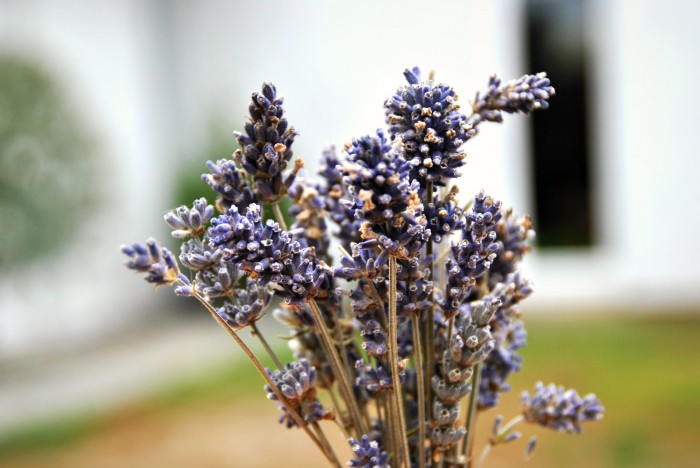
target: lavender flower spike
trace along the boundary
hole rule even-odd
[[[245,125],[245,132],[233,132],[241,148],[234,153],[234,159],[253,177],[255,194],[260,200],[270,203],[278,201],[286,192],[294,178],[295,170],[287,180],[283,179],[283,172],[293,155],[291,148],[297,133],[293,128],[289,127],[282,107],[283,99],[276,96],[276,89],[272,83],[263,83],[261,93],[253,93],[249,110],[251,118]]]
[[[555,89],[550,85],[550,81],[544,72],[533,75],[525,75],[516,80],[512,80],[502,87],[500,79],[496,75],[492,75],[489,80],[488,90],[483,96],[477,95],[475,99],[473,120],[475,125],[483,120],[501,123],[503,119],[502,112],[511,113],[522,113],[528,115],[535,110],[546,109],[550,106],[548,101],[555,93]]]
[[[183,205],[174,210],[167,213],[164,217],[165,221],[175,230],[170,234],[174,237],[180,239],[190,237],[196,237],[204,233],[206,225],[214,214],[214,206],[208,205],[205,197],[195,200],[191,209]]]
[[[531,396],[528,392],[523,392],[521,397],[522,413],[526,421],[554,429],[560,432],[575,433],[583,432],[580,423],[587,421],[593,421],[601,419],[605,410],[594,394],[589,394],[581,399],[574,389],[565,390],[562,386],[549,385],[545,386],[539,381],[536,385],[535,393]]]
[[[156,285],[178,285],[175,290],[176,294],[184,296],[188,296],[192,294],[192,288],[189,280],[185,275],[181,274],[173,256],[167,248],[158,246],[157,242],[152,238],[147,240],[145,246],[141,244],[125,245],[121,246],[121,251],[130,258],[125,265],[130,269],[140,272],[147,273],[145,280]]]
[[[348,466],[360,468],[390,468],[388,461],[388,457],[387,452],[383,451],[376,440],[370,440],[367,435],[363,435],[359,441],[352,438],[348,440],[352,450],[356,457],[348,462]]]
[[[316,386],[317,373],[315,369],[304,358],[299,361],[287,364],[284,369],[272,371],[266,369],[269,376],[289,405],[300,413],[305,422],[314,422],[324,419],[332,419],[332,415],[323,407],[317,397]],[[283,413],[279,419],[279,423],[285,423],[288,428],[296,426],[296,422],[287,412],[286,407],[277,402]],[[277,397],[269,386],[265,384],[265,389],[269,400],[278,401]]]

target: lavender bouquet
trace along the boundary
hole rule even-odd
[[[284,118],[283,103],[272,84],[265,83],[249,105],[250,120],[235,135],[240,147],[229,160],[210,161],[202,178],[217,195],[213,206],[204,197],[164,215],[174,237],[182,240],[179,260],[154,240],[122,247],[129,268],[146,274],[145,280],[156,285],[172,285],[177,295],[195,297],[239,345],[266,382],[265,392],[281,408],[280,424],[303,430],[333,466],[341,465],[324,431],[343,431],[354,453],[349,467],[479,466],[494,447],[520,438],[515,428],[523,422],[571,433],[581,432],[581,422],[602,418],[604,409],[593,394],[580,398],[574,390],[538,383],[533,394],[523,392],[521,413],[506,423],[498,416],[489,442],[478,457],[473,451],[475,421],[479,412],[497,406],[500,394],[509,390],[508,377],[522,367],[518,352],[527,341],[518,306],[533,290],[518,269],[534,235],[530,217],[519,217],[481,190],[468,204],[459,204],[457,187],[451,185],[465,163],[464,143],[476,136],[482,122],[502,122],[504,113],[527,113],[546,108],[554,90],[544,72],[504,83],[493,75],[485,92],[477,94],[468,112],[463,114],[452,86],[423,79],[418,67],[404,72],[407,83],[384,102],[387,129],[355,139],[338,151],[334,146],[324,149],[318,183],[306,179],[299,158],[290,169],[297,132]],[[275,295],[283,300],[275,317],[289,326],[295,362],[283,364],[256,325]],[[267,370],[238,334],[246,327],[260,341],[277,368]],[[292,203],[287,214],[295,221],[288,227],[279,202],[285,197]],[[332,254],[328,223],[335,225],[337,253]],[[322,391],[328,395],[329,408],[318,399]],[[265,207],[270,207],[275,219],[264,219]],[[526,447],[528,454],[534,448],[535,438]]]

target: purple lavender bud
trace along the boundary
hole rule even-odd
[[[382,450],[378,440],[372,440],[367,435],[363,435],[359,441],[351,437],[348,441],[355,456],[356,457],[348,462],[348,466],[360,468],[390,468],[388,461],[388,456],[386,452]]]
[[[411,165],[404,159],[400,151],[391,147],[381,129],[378,129],[376,137],[369,135],[354,140],[348,149],[346,159],[341,163],[344,177],[343,181],[353,198],[351,207],[355,210],[355,218],[363,219],[373,224],[381,224],[390,220],[408,207],[408,198],[411,191],[415,192],[418,188],[417,184],[411,184],[408,177]]]
[[[284,369],[271,371],[266,369],[268,374],[288,404],[298,412],[306,423],[314,422],[331,417],[329,413],[318,400],[316,393],[316,370],[304,358],[297,362],[288,363]],[[295,427],[296,423],[283,405],[278,405],[283,412],[279,419],[279,423],[284,423],[288,428]],[[277,396],[268,385],[264,385],[269,400],[278,401]]]
[[[172,236],[179,239],[190,237],[196,237],[204,233],[206,225],[214,214],[214,206],[208,205],[205,197],[195,200],[191,209],[184,205],[181,206],[176,209],[169,212],[164,216],[165,221],[173,228]]]
[[[542,72],[535,75],[524,75],[518,79],[509,81],[505,86],[501,86],[501,80],[495,75],[490,76],[487,92],[482,95],[477,94],[474,105],[474,118],[470,120],[475,126],[481,121],[503,122],[502,112],[511,113],[521,113],[528,115],[536,110],[549,108],[548,100],[555,94],[555,90],[550,84],[550,80],[546,77],[546,73]]]
[[[403,142],[406,158],[411,163],[411,178],[420,181],[421,191],[425,189],[426,183],[431,182],[436,186],[445,185],[445,179],[454,178],[460,175],[458,170],[464,163],[465,153],[461,151],[462,145],[475,133],[467,121],[467,117],[459,111],[460,107],[457,103],[457,96],[451,86],[421,80],[419,68],[407,70],[403,73],[409,84],[398,89],[394,95],[386,100],[384,104],[389,130],[392,140],[399,140]]]
[[[330,263],[329,250],[330,241],[325,213],[325,200],[320,194],[319,185],[308,181],[303,177],[297,177],[288,194],[294,203],[289,210],[289,214],[294,216],[295,220],[290,229],[295,239],[301,243],[303,247],[312,247],[317,257]]]
[[[582,398],[572,389],[566,390],[561,386],[550,385],[546,386],[539,381],[532,397],[527,391],[523,392],[521,397],[522,413],[526,421],[554,429],[560,432],[575,433],[584,432],[581,426],[582,422],[599,420],[603,418],[604,409],[594,394],[589,394]]]
[[[244,212],[247,207],[256,201],[255,197],[246,180],[244,172],[238,168],[233,160],[221,159],[215,162],[209,161],[206,163],[210,170],[210,173],[202,175],[202,180],[208,184],[211,188],[219,194],[217,201],[217,208],[222,212],[226,212],[232,206],[236,206],[240,211]]]
[[[436,375],[432,379],[432,387],[435,394],[436,398],[446,404],[450,404],[458,402],[464,398],[465,396],[469,394],[471,387],[466,381],[451,382],[443,379]]]
[[[270,299],[270,294],[267,288],[258,286],[253,282],[249,282],[245,289],[240,289],[236,290],[234,295],[221,307],[216,310],[218,315],[228,324],[234,329],[241,329],[257,321],[268,304]]]
[[[189,280],[181,274],[177,266],[171,253],[167,248],[158,246],[157,242],[153,238],[146,240],[146,245],[136,244],[129,246],[125,245],[121,246],[121,251],[130,258],[125,264],[130,269],[140,272],[147,273],[145,280],[150,283],[158,285],[172,285],[176,283],[183,285],[189,285]]]
[[[368,365],[362,360],[358,360],[355,365],[355,368],[357,372],[357,377],[356,381],[357,385],[366,390],[370,396],[374,396],[381,392],[391,391],[392,387],[392,380],[389,374],[385,368],[381,366],[374,368]]]
[[[425,213],[432,236],[432,242],[439,243],[449,234],[462,228],[464,224],[462,209],[455,204],[456,186],[453,190],[442,200],[425,205]]]
[[[508,210],[502,220],[498,224],[496,228],[496,241],[499,246],[496,257],[492,263],[490,270],[489,281],[491,285],[504,280],[506,276],[516,271],[520,262],[525,254],[531,250],[531,244],[534,238],[535,234],[532,228],[532,222],[530,217],[526,216],[519,218],[513,215],[511,210]]]
[[[501,209],[501,202],[494,200],[481,191],[475,196],[473,208],[464,216],[464,225],[462,229],[462,241],[452,247],[453,260],[449,258],[446,264],[447,279],[444,299],[441,305],[447,318],[454,317],[460,305],[468,296],[477,279],[487,272],[496,257],[499,245],[496,241],[496,227],[502,216]]]
[[[506,436],[503,440],[502,443],[507,443],[512,442],[516,440],[518,440],[522,437],[522,433],[515,431],[517,432],[512,432],[507,435]]]
[[[249,107],[250,115],[250,120],[246,123],[244,132],[233,132],[241,148],[234,153],[234,159],[253,177],[255,194],[259,199],[269,203],[274,203],[286,193],[291,182],[288,178],[283,177],[283,173],[292,157],[293,153],[291,147],[297,134],[295,130],[288,126],[288,122],[283,116],[283,98],[276,98],[276,88],[270,83],[263,83],[262,94],[253,92],[252,101]],[[291,175],[295,174],[294,170]]]
[[[464,438],[466,431],[464,427],[461,426],[456,428],[447,428],[435,427],[432,431],[430,436],[433,447],[440,451],[444,451],[448,450],[456,445]]]
[[[460,415],[460,407],[459,403],[449,404],[444,404],[439,400],[435,398],[433,406],[433,419],[439,427],[451,427],[456,423]]]
[[[531,456],[535,449],[537,444],[537,438],[536,436],[532,436],[529,441],[527,445],[525,450],[525,454],[526,458],[532,457]]]

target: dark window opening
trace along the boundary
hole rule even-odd
[[[592,244],[592,233],[589,146],[587,122],[587,109],[586,56],[584,46],[582,0],[528,0],[526,11],[526,32],[529,70],[533,72],[546,71],[556,89],[556,94],[548,111],[535,113],[532,118],[532,148],[537,239],[540,246],[549,247],[588,246]]]

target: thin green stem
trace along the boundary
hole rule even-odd
[[[274,362],[278,369],[282,369],[284,367],[280,360],[274,351],[270,346],[258,328],[256,323],[254,321],[251,325],[251,333],[255,336],[257,336],[259,340],[272,360]]]
[[[285,219],[283,215],[279,206],[279,201],[270,204],[271,207],[277,221],[280,227],[283,231],[287,231],[288,230]]]
[[[406,431],[403,403],[401,399],[402,394],[401,389],[398,361],[398,329],[397,306],[397,266],[395,256],[389,256],[389,354],[392,383],[392,398],[395,409],[395,429],[398,433],[399,439],[398,441],[400,450],[397,450],[397,462],[398,466],[410,466],[410,456]]]
[[[480,378],[481,370],[481,364],[479,363],[474,366],[472,378],[472,387],[470,395],[469,402],[466,425],[466,432],[464,442],[464,453],[466,457],[468,468],[473,468],[473,459],[472,455],[474,439],[473,434],[475,427]]]
[[[316,327],[329,359],[334,374],[338,382],[341,395],[345,401],[358,439],[364,434],[368,434],[361,417],[361,412],[353,392],[352,387],[344,370],[343,364],[337,350],[324,319],[315,301],[312,298],[308,303],[316,323]]]
[[[415,363],[417,387],[418,411],[418,458],[419,468],[425,468],[426,415],[424,376],[423,361],[420,337],[419,318],[415,314],[411,316],[413,333]]]
[[[220,317],[209,303],[201,296],[194,291],[193,295],[210,313],[217,322],[236,342],[253,364],[277,398],[278,401],[283,405],[297,425],[298,427],[302,428],[308,436],[334,466],[341,467],[326,450],[320,440],[314,435],[298,412],[288,404],[287,400],[274,383],[261,363],[235,331],[229,327],[227,323]]]
[[[492,448],[499,444],[503,442],[513,429],[519,424],[524,421],[524,415],[520,415],[515,417],[510,421],[492,438],[491,438],[482,451],[479,459],[476,465],[476,468],[480,468],[483,463],[489,454]]]

